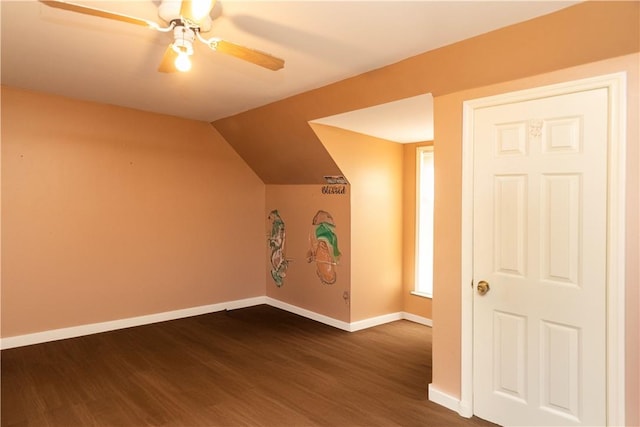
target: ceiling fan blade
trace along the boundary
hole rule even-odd
[[[160,63],[157,71],[167,73],[177,72],[177,69],[175,65],[175,60],[178,55],[173,48],[171,43],[166,50]]]
[[[207,41],[208,45],[214,50],[231,55],[235,57],[252,63],[274,71],[278,70],[284,67],[284,60],[263,52],[223,40],[214,38]]]
[[[42,3],[50,7],[100,17],[133,24],[157,29],[160,27],[157,23],[143,19],[90,7],[79,5],[58,0],[38,0]]]
[[[195,24],[199,24],[209,15],[215,4],[215,0],[182,0],[180,15],[182,18]]]

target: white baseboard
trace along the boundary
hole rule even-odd
[[[404,312],[400,312],[392,313],[349,323],[342,321],[305,309],[268,297],[266,297],[266,304],[331,326],[350,332],[354,332],[403,319],[428,326],[432,327],[432,320],[427,318]]]
[[[266,304],[316,321],[347,331],[350,331],[350,324],[346,322],[342,321],[317,313],[268,297],[266,297]]]
[[[155,323],[227,310],[231,310],[265,304],[308,318],[345,331],[353,332],[403,319],[429,326],[432,326],[432,320],[405,312],[392,313],[350,323],[342,321],[265,296],[251,298],[183,309],[135,317],[58,329],[4,338],[0,338],[0,349],[6,349],[77,337],[104,332]]]
[[[434,326],[433,325],[432,319],[420,316],[405,312],[402,313],[402,318],[406,320],[421,324],[430,327]]]
[[[375,317],[353,322],[350,325],[350,331],[353,332],[377,326],[399,320],[403,320],[403,316],[401,312],[395,312],[397,313],[392,313]]]
[[[445,407],[451,410],[456,412],[460,415],[468,418],[474,415],[468,409],[461,406],[461,401],[457,398],[456,398],[436,389],[433,384],[429,384],[428,388],[428,392],[429,400],[435,403]]]
[[[225,310],[243,308],[267,303],[264,296],[220,303],[177,310],[135,317],[58,329],[29,334],[3,338],[0,339],[0,349],[5,349],[82,336],[143,325],[211,313]]]

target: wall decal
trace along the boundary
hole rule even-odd
[[[285,244],[286,240],[285,225],[277,210],[273,210],[269,213],[268,218],[271,223],[271,232],[268,241],[271,252],[270,258],[271,264],[271,275],[276,285],[279,287],[283,286],[289,260],[286,259]]]
[[[321,190],[322,194],[338,194],[342,195],[346,194],[346,186],[344,185],[324,185],[326,186],[322,186]]]
[[[331,185],[336,184],[348,184],[348,182],[344,176],[338,175],[333,176],[329,175],[328,176],[324,176],[325,181],[329,184]]]
[[[310,243],[310,248],[307,254],[307,262],[315,262],[317,274],[323,284],[332,284],[336,282],[337,275],[336,268],[341,254],[338,248],[338,241],[337,236],[334,231],[336,225],[330,213],[319,209],[312,221],[313,227],[309,237]]]

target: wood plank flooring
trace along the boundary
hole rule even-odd
[[[477,418],[467,419],[427,400],[427,385],[431,379],[431,328],[402,320],[351,334],[268,306],[257,306],[60,341],[6,350],[1,353],[1,393],[0,422],[2,426],[364,426],[487,426],[493,425]]]

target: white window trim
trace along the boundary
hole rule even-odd
[[[419,297],[432,299],[433,297],[433,295],[428,293],[416,291],[415,290],[410,292],[411,295],[417,296]]]

